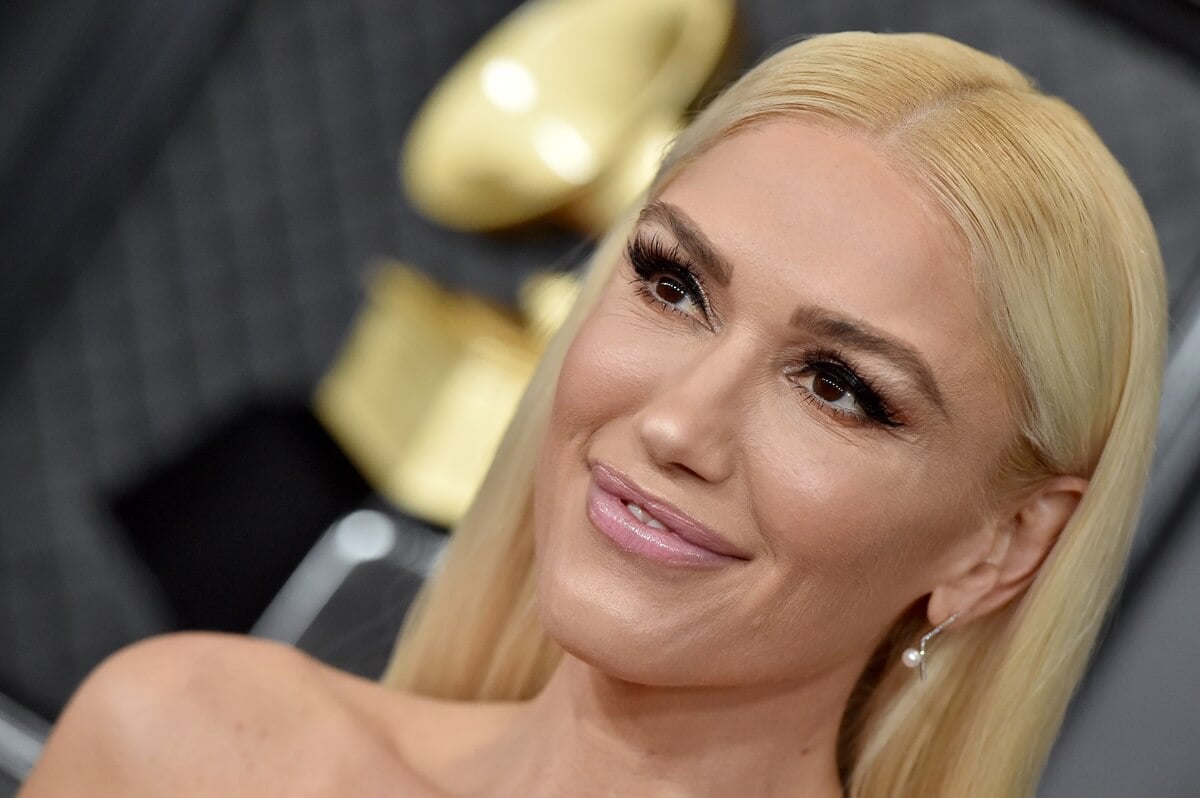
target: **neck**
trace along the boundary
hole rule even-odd
[[[520,707],[499,737],[480,751],[472,769],[481,776],[478,786],[494,794],[547,795],[629,795],[706,796],[786,794],[819,797],[843,795],[836,768],[836,746],[841,716],[857,673],[837,672],[810,683],[730,688],[654,688],[614,679],[566,653],[547,687],[531,702]]]

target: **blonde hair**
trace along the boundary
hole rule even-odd
[[[923,185],[961,234],[995,341],[995,363],[1012,385],[1012,411],[1019,433],[1003,460],[1004,481],[1028,485],[1056,473],[1089,477],[1085,495],[1025,595],[999,611],[943,637],[924,685],[899,665],[899,650],[912,641],[920,621],[909,612],[891,631],[860,680],[843,722],[839,757],[848,794],[855,796],[1019,796],[1033,793],[1065,711],[1117,589],[1134,527],[1153,448],[1165,342],[1165,285],[1153,228],[1134,187],[1086,121],[1063,101],[1039,93],[1024,75],[1001,60],[936,35],[847,33],[808,38],[769,57],[710,104],[674,145],[649,192],[652,197],[719,139],[774,117],[802,118],[863,133]],[[597,249],[579,301],[531,383],[478,498],[453,535],[446,557],[410,612],[383,682],[432,697],[485,700],[530,698],[545,684],[561,653],[538,626],[533,575],[532,498],[534,467],[565,349],[611,272],[627,229],[621,225]]]

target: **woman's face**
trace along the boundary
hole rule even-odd
[[[566,355],[535,483],[539,608],[549,634],[575,655],[625,679],[660,685],[726,685],[809,679],[842,667],[857,670],[901,612],[953,575],[988,521],[985,486],[1010,433],[1003,386],[989,365],[978,302],[958,238],[919,188],[863,138],[782,119],[728,137],[685,169],[643,213],[612,279]]]

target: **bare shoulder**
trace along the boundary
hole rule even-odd
[[[421,787],[398,755],[392,718],[405,700],[377,685],[336,671],[285,645],[238,636],[204,633],[182,633],[153,638],[122,650],[103,662],[83,683],[64,711],[21,795],[25,798],[58,795],[152,795],[393,795],[398,784],[410,785],[418,795]]]

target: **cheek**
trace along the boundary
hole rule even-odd
[[[551,421],[551,437],[560,441],[594,430],[604,423],[633,412],[646,390],[648,381],[664,367],[659,354],[667,350],[654,345],[653,332],[622,314],[600,307],[582,326],[566,353],[557,385]]]
[[[583,324],[566,352],[557,382],[548,426],[540,454],[535,482],[535,537],[538,548],[545,552],[550,529],[560,525],[565,496],[573,491],[582,495],[586,488],[586,457],[590,440],[604,425],[632,412],[643,390],[645,375],[652,374],[656,365],[642,358],[643,350],[631,345],[629,325],[601,306],[594,311]]]
[[[779,579],[775,584],[794,613],[801,605],[819,613],[877,618],[881,624],[932,587],[938,550],[966,531],[974,521],[963,474],[969,471],[968,463],[953,464],[899,447],[855,443],[819,427],[807,426],[808,433],[791,437],[761,435],[747,447],[745,463],[750,512],[776,565]]]

